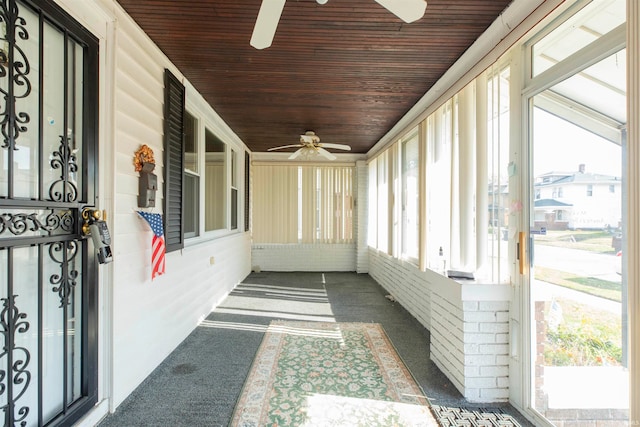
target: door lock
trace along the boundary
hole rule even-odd
[[[102,215],[99,210],[94,210],[86,207],[82,212],[83,223],[82,227],[82,231],[85,236],[91,236],[94,246],[97,258],[100,264],[105,264],[110,262],[113,260],[112,251],[110,247],[111,241],[110,233],[106,221],[100,219]]]

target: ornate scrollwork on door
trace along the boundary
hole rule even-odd
[[[40,213],[13,213],[7,212],[0,214],[0,236],[7,231],[15,236],[21,236],[28,232],[44,232],[49,235],[55,232],[72,233],[74,229],[75,221],[74,216],[70,210],[64,211],[59,211],[51,210],[44,219],[39,218]]]
[[[54,201],[65,202],[72,202],[77,200],[78,195],[78,191],[76,183],[72,178],[72,174],[78,171],[76,155],[74,151],[70,146],[70,138],[62,136],[60,136],[60,145],[57,151],[53,152],[50,164],[53,169],[60,169],[60,179],[53,182],[49,190],[50,199]]]
[[[26,124],[30,122],[30,115],[26,112],[16,110],[16,99],[26,98],[31,92],[32,87],[28,77],[31,69],[27,56],[16,40],[29,40],[29,34],[26,28],[26,20],[19,16],[19,10],[15,1],[3,0],[0,3],[0,22],[4,23],[6,34],[0,34],[0,39],[6,43],[6,52],[3,48],[0,52],[0,79],[7,79],[6,84],[0,85],[0,91],[4,106],[0,101],[0,130],[3,137],[2,148],[17,150],[16,141],[21,134],[27,131]]]
[[[24,425],[20,423],[27,418],[30,410],[28,406],[21,406],[15,403],[26,393],[31,381],[31,372],[27,370],[31,357],[29,351],[24,347],[16,346],[16,334],[26,334],[30,327],[26,313],[22,313],[14,303],[18,295],[13,295],[9,298],[2,298],[2,310],[0,314],[0,326],[4,344],[0,358],[4,363],[0,363],[1,367],[10,369],[9,373],[4,369],[0,369],[0,399],[8,403],[0,407],[0,411],[5,414],[5,419],[13,420],[13,425]],[[7,376],[10,383],[6,382]]]
[[[69,305],[72,292],[76,285],[76,280],[79,275],[78,271],[70,268],[74,264],[72,263],[78,252],[78,241],[61,241],[49,244],[49,257],[60,266],[60,274],[54,274],[50,276],[49,281],[53,286],[52,291],[57,292],[60,298],[60,306]]]

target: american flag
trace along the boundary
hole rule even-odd
[[[153,213],[138,211],[138,214],[147,221],[154,234],[152,241],[152,281],[155,277],[165,273],[165,242],[164,237],[162,215],[158,213]]]

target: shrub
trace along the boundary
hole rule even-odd
[[[611,340],[607,338],[609,335],[605,328],[594,326],[587,320],[583,319],[581,323],[577,325],[560,324],[555,330],[549,329],[547,331],[544,355],[546,366],[589,366],[620,365],[622,360],[622,348]]]

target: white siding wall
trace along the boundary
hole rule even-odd
[[[100,267],[100,364],[99,369],[100,399],[111,398],[110,410],[118,406],[145,378],[250,271],[250,236],[246,233],[233,233],[196,244],[188,244],[183,250],[169,253],[166,258],[166,274],[151,281],[150,250],[152,234],[145,222],[136,214],[138,177],[133,165],[133,155],[142,143],[149,145],[154,151],[159,185],[154,212],[162,212],[163,176],[163,127],[164,69],[168,68],[182,81],[183,76],[123,11],[115,0],[55,0],[67,11],[100,38],[100,165],[100,192],[99,207],[107,210],[114,254],[114,263]],[[207,114],[207,119],[216,125],[221,137],[241,153],[246,147],[185,80],[188,100]],[[81,425],[93,425],[99,414],[87,417]],[[239,193],[240,206],[244,197]],[[99,410],[107,410],[102,403]]]
[[[166,274],[151,282],[150,253],[151,233],[146,224],[136,215],[138,174],[132,166],[132,154],[143,143],[154,149],[159,185],[155,211],[162,211],[162,189],[164,67],[170,68],[177,77],[182,78],[179,73],[127,16],[119,15],[116,37],[115,114],[115,215],[113,229],[114,270],[113,276],[113,403],[116,407],[196,326],[221,300],[230,290],[250,272],[250,240],[247,234],[237,233],[166,254]],[[220,120],[209,109],[213,121]],[[188,90],[187,96],[197,96]]]

